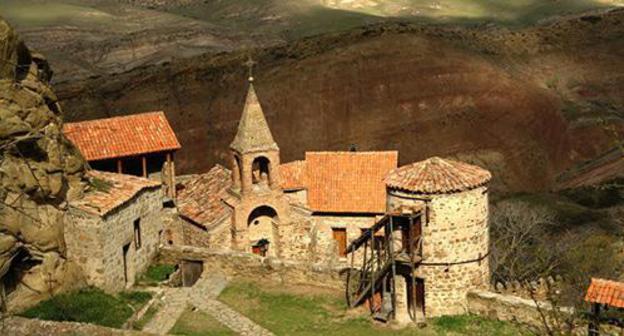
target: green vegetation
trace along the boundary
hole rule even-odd
[[[463,315],[461,316],[449,316],[437,318],[433,320],[433,328],[440,334],[445,335],[449,334],[470,335],[519,335],[526,334],[517,328],[513,328],[507,323],[500,321],[492,320],[488,320],[478,316],[472,315]]]
[[[109,327],[119,328],[125,323],[135,310],[139,308],[151,298],[151,294],[142,292],[132,292],[122,293],[117,296],[110,295],[99,289],[93,288],[86,288],[76,292],[58,295],[51,298],[23,312],[19,315],[30,318],[36,318],[45,320],[62,321],[67,321],[91,323]]]
[[[195,336],[224,336],[237,335],[232,331],[224,326],[211,316],[201,311],[194,311],[187,309],[181,316],[169,333],[174,335]]]
[[[475,316],[465,316],[449,317],[430,320],[430,325],[424,328],[408,328],[401,330],[395,330],[374,324],[365,311],[347,311],[341,292],[329,292],[325,291],[314,294],[315,289],[288,289],[287,287],[273,288],[249,282],[233,282],[222,292],[219,299],[271,331],[278,335],[344,335],[348,336],[387,335],[405,336],[412,335],[522,335],[520,330],[514,326],[507,323],[489,320]]]
[[[88,26],[96,26],[100,24],[114,24],[114,16],[104,11],[95,8],[85,3],[80,4],[75,1],[49,1],[7,0],[0,2],[0,11],[2,15],[19,25],[28,27],[33,26],[44,26],[58,24],[74,24]]]
[[[108,193],[112,186],[112,183],[106,180],[95,177],[89,180],[89,183],[91,187],[97,191]]]
[[[159,310],[160,309],[160,305],[155,303],[149,307],[145,313],[141,318],[137,320],[132,323],[132,328],[135,330],[142,330],[145,326],[156,314]]]
[[[168,279],[171,274],[176,271],[175,265],[161,264],[156,264],[154,265],[150,265],[146,272],[140,276],[138,281],[140,284],[153,286]]]
[[[621,252],[624,230],[614,213],[618,213],[624,204],[624,197],[621,181],[615,180],[601,185],[576,188],[558,192],[510,195],[503,199],[494,201],[491,208],[491,239],[494,245],[492,254],[493,276],[495,281],[533,280],[558,275],[563,277],[562,294],[558,299],[562,304],[578,307],[582,306],[582,298],[591,277],[617,279],[623,270],[624,256]]]
[[[475,24],[490,22],[511,26],[529,25],[553,16],[615,6],[624,5],[624,0],[568,0],[564,1],[524,0],[507,1],[493,0],[403,0],[385,1],[381,0],[343,1],[333,6],[325,5],[323,0],[253,0],[231,0],[227,1],[203,1],[182,5],[168,4],[164,6],[152,6],[150,15],[158,11],[162,12],[161,19],[174,21],[188,18],[204,21],[228,31],[259,34],[275,34],[290,38],[296,38],[344,30],[372,23],[398,19],[407,21],[432,23]],[[35,0],[3,0],[0,4],[0,13],[18,26],[49,26],[59,24],[73,24],[80,27],[104,26],[110,29],[135,29],[120,22],[125,14],[119,8],[120,4],[113,0],[104,0],[96,2],[81,0],[52,0],[43,2]]]

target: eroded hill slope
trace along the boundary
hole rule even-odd
[[[434,155],[448,155],[483,164],[495,172],[495,188],[510,191],[548,189],[561,172],[581,161],[590,159],[610,149],[617,143],[622,126],[624,50],[623,28],[624,10],[615,11],[568,18],[539,26],[517,30],[489,26],[476,28],[391,24],[371,26],[347,32],[306,39],[284,46],[255,50],[257,89],[276,139],[281,146],[283,162],[302,158],[304,150],[341,150],[354,143],[361,150],[400,149],[402,164]],[[177,158],[182,172],[197,172],[209,169],[216,162],[226,162],[228,144],[232,139],[242,108],[246,84],[243,63],[248,53],[235,52],[216,56],[206,55],[155,66],[147,66],[124,73],[58,85],[58,91],[70,119],[76,120],[162,109],[166,112],[184,146]]]

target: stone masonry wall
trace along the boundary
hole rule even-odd
[[[72,208],[65,232],[65,239],[67,244],[68,258],[73,260],[81,266],[87,278],[87,283],[110,292],[120,291],[133,284],[136,276],[146,269],[157,252],[159,241],[159,234],[162,229],[162,189],[154,189],[144,190],[124,205],[102,218]],[[134,223],[136,219],[140,219],[141,237],[141,246],[137,248],[134,242]],[[124,275],[123,248],[129,244],[127,255],[128,282],[126,283]]]
[[[182,227],[183,235],[182,243],[176,243],[176,245],[186,245],[216,249],[230,249],[232,240],[231,229],[231,217],[227,217],[210,229],[205,229],[196,225],[195,224],[183,219],[178,219]]]
[[[550,303],[522,298],[516,296],[500,294],[484,290],[477,290],[467,293],[468,312],[494,319],[519,323],[537,327],[543,327],[543,317],[552,316],[553,307]],[[572,313],[573,309],[565,307],[559,307],[561,313]]]
[[[183,260],[195,260],[204,262],[204,270],[223,273],[224,275],[246,279],[255,278],[271,282],[319,286],[340,289],[344,289],[344,280],[340,274],[341,268],[331,268],[324,265],[314,265],[306,263],[291,261],[285,261],[270,257],[261,257],[250,253],[214,250],[189,246],[166,246],[159,251],[158,262],[171,264],[178,263]]]
[[[429,224],[423,226],[423,263],[416,271],[416,276],[423,279],[425,283],[425,312],[427,317],[461,314],[467,312],[467,304],[466,295],[469,290],[488,289],[490,278],[489,262],[487,256],[489,249],[488,198],[486,186],[455,194],[430,195],[429,210]],[[388,204],[390,208],[411,203],[422,203],[422,200],[409,199],[416,196],[394,191],[390,191],[388,198]],[[467,261],[484,258],[480,261],[468,262]]]
[[[80,336],[149,336],[154,334],[146,333],[140,331],[116,329],[85,323],[48,321],[18,317],[13,316],[2,321],[0,325],[0,335],[23,336],[65,336],[65,335]]]
[[[339,264],[346,265],[351,262],[344,257],[340,257],[337,244],[333,237],[332,229],[337,228],[342,228],[346,229],[347,241],[347,246],[362,234],[362,230],[371,227],[375,222],[375,216],[366,216],[362,215],[356,216],[341,216],[320,215],[313,216],[314,230],[316,237],[315,257],[317,262],[322,262],[331,265],[335,265]],[[363,249],[355,253],[354,265],[361,265]]]

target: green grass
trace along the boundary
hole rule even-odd
[[[232,331],[224,326],[210,315],[200,311],[194,311],[187,309],[181,316],[169,333],[174,335],[195,336],[224,336],[237,335]]]
[[[132,324],[132,328],[135,330],[142,330],[145,326],[156,314],[159,311],[160,307],[158,304],[152,304],[147,310],[143,316]]]
[[[60,1],[56,0],[43,2],[39,1],[25,0],[4,0],[0,2],[0,13],[12,22],[24,27],[53,25],[58,24],[69,23],[87,26],[96,26],[102,24],[114,24],[114,16],[90,6],[87,4],[74,3],[71,1]]]
[[[233,282],[222,292],[219,299],[271,331],[278,335],[343,335],[347,336],[388,335],[404,336],[415,335],[518,335],[522,334],[516,327],[507,323],[489,320],[474,316],[462,316],[433,319],[429,319],[429,326],[424,328],[410,327],[400,330],[395,330],[374,324],[365,311],[351,311],[347,310],[341,293],[305,294],[295,293],[285,288],[276,289],[261,287],[256,283],[240,282]]]
[[[106,293],[99,289],[93,288],[87,288],[74,292],[55,296],[48,300],[41,302],[37,305],[23,312],[19,315],[30,318],[36,318],[45,320],[78,322],[91,323],[108,327],[119,328],[123,325],[134,312],[133,307],[136,309],[149,300],[151,293],[135,292],[129,292],[114,296]]]
[[[175,272],[175,266],[166,264],[156,264],[154,265],[150,265],[146,272],[140,276],[138,282],[142,284],[151,285],[155,285],[168,279],[171,274]]]

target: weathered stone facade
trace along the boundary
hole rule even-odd
[[[461,192],[447,194],[429,195],[413,194],[397,190],[388,189],[388,210],[413,206],[426,208],[428,220],[422,227],[422,253],[423,261],[416,270],[415,277],[424,280],[425,292],[425,313],[428,317],[466,313],[467,307],[466,295],[470,290],[489,289],[490,275],[488,258],[489,249],[488,202],[487,187],[482,186],[477,188]]]
[[[415,216],[422,213],[418,233],[422,248],[414,273],[405,259],[396,262],[396,301],[397,321],[406,323],[419,318],[467,313],[467,292],[488,288],[490,277],[488,258],[489,251],[488,202],[487,186],[492,174],[480,168],[463,163],[434,158],[397,169],[398,152],[306,152],[306,160],[281,165],[279,148],[273,139],[252,85],[250,85],[238,132],[231,146],[231,186],[211,189],[218,192],[228,190],[213,201],[205,203],[206,210],[188,207],[187,217],[213,219],[208,223],[187,223],[183,228],[185,244],[238,254],[252,252],[273,260],[344,270],[352,266],[358,270],[364,260],[364,249],[357,249],[347,258],[347,246],[388,214],[411,212]],[[389,246],[384,262],[393,262],[405,253],[404,246],[414,238],[414,232],[408,234],[391,227],[376,232],[369,245],[380,251]],[[209,186],[226,185],[209,177],[210,171],[204,178],[207,191]],[[189,190],[196,189],[202,180],[201,176],[189,183]],[[229,212],[231,217],[215,221],[216,214]],[[416,308],[411,310],[412,297],[419,297]],[[268,242],[268,249],[259,249],[257,244]],[[394,230],[392,245],[386,235]],[[419,316],[410,316],[410,310]]]
[[[70,214],[64,232],[67,247],[68,259],[73,261],[80,265],[87,279],[88,284],[112,292],[120,291],[133,285],[137,276],[147,268],[158,250],[159,236],[163,228],[161,214],[163,194],[160,186],[142,190],[122,205],[102,216],[84,211],[75,207],[70,207]],[[137,225],[140,232],[135,231]]]

